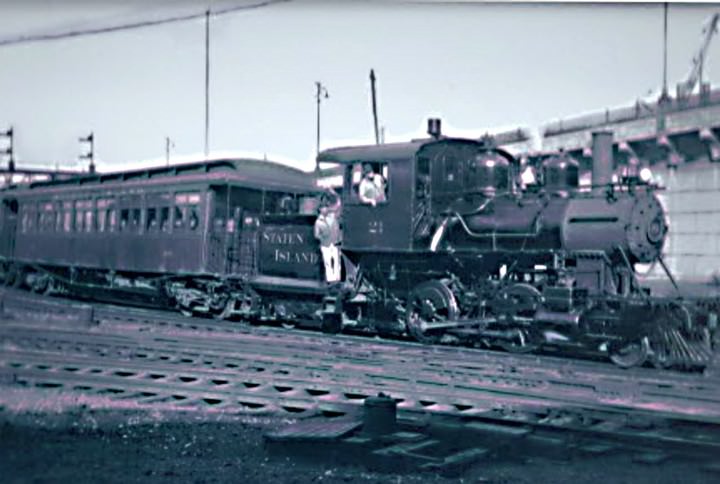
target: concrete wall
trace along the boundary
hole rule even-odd
[[[661,179],[667,189],[659,192],[659,196],[668,213],[670,229],[664,252],[666,262],[675,276],[683,281],[707,282],[715,275],[720,275],[720,163],[713,163],[705,160],[681,164],[675,171],[656,165],[653,169],[654,174]],[[662,277],[660,268],[656,267],[651,276]]]

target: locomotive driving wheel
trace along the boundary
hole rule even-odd
[[[459,312],[458,303],[446,280],[432,280],[418,285],[412,292],[408,301],[407,320],[407,332],[418,341],[423,343],[430,344],[440,341],[444,333],[443,323],[457,319]]]
[[[538,336],[533,328],[533,318],[542,301],[542,296],[538,289],[527,283],[517,283],[502,289],[492,302],[493,311],[496,315],[500,324],[512,328],[514,335],[510,338],[501,340],[498,344],[504,350],[515,353],[528,353],[537,349],[540,345]]]

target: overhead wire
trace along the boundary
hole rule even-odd
[[[292,0],[267,0],[248,5],[237,5],[214,9],[208,7],[199,12],[149,20],[142,20],[123,24],[72,30],[63,32],[22,35],[0,39],[0,47],[4,47],[21,44],[65,39],[131,30],[161,25],[188,21],[198,19],[205,18],[208,12],[212,16],[219,16],[246,10],[253,10],[276,4],[288,2]]]

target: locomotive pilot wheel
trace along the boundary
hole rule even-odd
[[[446,280],[434,280],[419,284],[412,292],[408,303],[407,314],[407,329],[409,334],[419,342],[430,344],[439,342],[442,338],[444,332],[442,327],[433,327],[433,325],[455,320],[459,314],[458,303]]]
[[[645,337],[640,340],[632,341],[628,340],[611,344],[609,348],[609,358],[613,363],[622,368],[630,368],[643,365],[647,359],[650,353],[649,338]]]

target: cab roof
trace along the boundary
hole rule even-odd
[[[320,153],[317,158],[317,162],[338,163],[350,163],[368,161],[380,161],[384,160],[408,158],[414,157],[419,150],[425,146],[437,143],[445,143],[449,142],[460,143],[475,144],[482,147],[483,143],[475,140],[467,139],[442,137],[438,139],[432,138],[417,139],[409,142],[334,148],[325,150]]]

